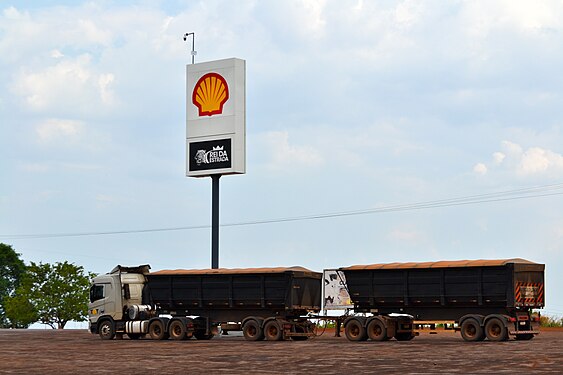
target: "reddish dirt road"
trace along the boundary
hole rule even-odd
[[[310,341],[264,342],[246,342],[242,337],[233,335],[214,338],[209,341],[180,341],[120,340],[104,341],[84,330],[0,330],[0,373],[35,374],[119,373],[166,374],[197,373],[216,374],[251,373],[258,374],[301,373],[317,374],[398,373],[426,374],[433,373],[464,374],[487,373],[563,373],[563,331],[545,331],[531,341],[511,341],[499,343],[488,342],[470,343],[464,342],[456,332],[440,331],[435,335],[423,330],[420,336],[409,342],[366,342],[354,343],[327,333]]]

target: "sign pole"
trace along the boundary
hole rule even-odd
[[[221,175],[219,174],[215,174],[211,176],[212,182],[212,257],[211,261],[212,269],[219,269],[219,186],[220,186],[219,182]]]

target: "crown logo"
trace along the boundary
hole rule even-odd
[[[216,146],[218,147],[214,147],[213,146],[212,151],[223,151],[224,147],[225,146]]]
[[[199,109],[199,116],[210,116],[222,113],[224,105],[229,98],[229,92],[226,80],[220,75],[216,73],[207,73],[198,80],[194,88],[192,95],[192,103]]]

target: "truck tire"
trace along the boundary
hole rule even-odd
[[[352,319],[348,321],[345,327],[345,335],[349,341],[364,341],[367,339],[367,335],[366,330],[362,323],[357,319]]]
[[[110,319],[106,319],[101,322],[98,328],[99,335],[102,340],[110,340],[114,338],[115,336],[115,328],[113,323]]]
[[[252,319],[247,321],[246,321],[243,326],[243,334],[245,339],[249,341],[256,341],[263,340],[264,338],[264,333],[260,325],[256,320]]]
[[[177,340],[182,340],[186,339],[187,335],[187,332],[186,327],[184,322],[180,320],[174,320],[170,323],[169,330],[169,334],[172,339]]]
[[[385,341],[389,339],[387,335],[387,329],[385,326],[384,322],[377,318],[374,318],[368,323],[367,328],[367,334],[369,338],[374,341]]]
[[[485,338],[485,334],[482,327],[477,320],[472,318],[468,318],[463,321],[460,329],[462,338],[466,341],[472,342],[477,341],[481,341]]]
[[[508,332],[507,328],[500,318],[492,318],[487,321],[485,328],[485,333],[488,340],[493,341],[506,341],[508,338]]]
[[[279,324],[276,320],[270,320],[265,324],[264,329],[264,335],[266,340],[271,341],[279,341],[281,340],[283,336],[283,332]]]
[[[165,328],[165,327],[164,323],[160,320],[154,320],[149,326],[149,335],[151,339],[156,340],[163,340],[168,339],[169,335]]]

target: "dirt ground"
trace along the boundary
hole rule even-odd
[[[185,341],[118,340],[104,341],[84,330],[0,330],[0,373],[35,374],[119,373],[166,374],[198,373],[217,374],[250,373],[258,374],[301,373],[320,374],[393,373],[427,374],[432,373],[464,374],[487,373],[563,373],[563,330],[546,330],[531,341],[488,342],[468,343],[463,341],[458,333],[444,330],[432,335],[426,329],[412,341],[365,342],[355,343],[347,341],[344,337],[336,338],[332,331],[308,341],[258,342],[248,342],[238,335],[220,336],[208,341],[189,340]]]

